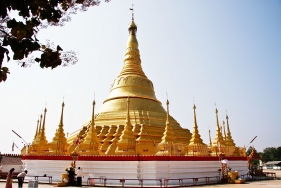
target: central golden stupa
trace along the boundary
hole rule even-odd
[[[129,32],[129,36],[126,49],[123,68],[111,86],[109,97],[104,101],[99,111],[95,116],[95,129],[101,143],[101,149],[99,153],[114,154],[115,147],[122,148],[122,150],[116,153],[121,153],[134,148],[137,141],[138,146],[142,145],[141,149],[135,152],[138,154],[144,153],[149,154],[155,154],[156,145],[161,142],[166,125],[167,113],[163,107],[161,102],[156,98],[153,83],[148,79],[143,70],[141,64],[140,53],[138,47],[138,42],[136,37],[137,27],[133,18],[128,28]],[[183,129],[174,118],[170,116],[170,124],[176,136],[175,138],[175,142],[188,144],[191,137],[191,132],[187,129]],[[121,144],[119,138],[126,127],[128,127],[128,136],[127,141]],[[78,135],[81,137],[86,134],[88,129],[87,126],[79,131]],[[68,142],[70,145],[77,136],[77,132],[68,137]],[[129,99],[129,105],[126,104]],[[88,126],[92,126],[90,122]]]
[[[94,112],[95,102],[93,102],[92,117],[90,121],[81,126],[83,127],[66,137],[63,128],[63,114],[64,104],[63,102],[61,116],[59,126],[52,141],[48,142],[45,135],[45,120],[47,111],[45,108],[43,122],[41,114],[40,124],[38,119],[36,133],[33,142],[28,150],[28,154],[35,155],[68,155],[72,153],[79,153],[79,155],[174,155],[217,156],[220,152],[224,152],[230,156],[235,156],[244,155],[243,151],[235,146],[229,128],[227,118],[228,133],[223,135],[217,119],[217,127],[215,140],[208,145],[204,144],[199,133],[196,118],[196,105],[193,106],[194,112],[194,121],[193,134],[187,129],[182,128],[178,122],[169,114],[169,101],[166,102],[166,111],[163,107],[162,104],[156,97],[153,84],[147,77],[142,69],[140,55],[137,38],[136,39],[137,27],[133,18],[128,28],[129,34],[125,55],[123,68],[111,86],[109,97],[105,100],[97,113]],[[216,117],[218,117],[218,112],[216,108]]]

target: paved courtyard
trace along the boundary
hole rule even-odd
[[[278,179],[276,180],[267,180],[253,181],[249,181],[244,184],[223,184],[207,185],[199,186],[197,187],[214,188],[224,187],[231,188],[254,188],[262,188],[266,187],[271,188],[281,188],[281,170],[271,170],[273,171],[266,170],[266,172],[275,172]],[[50,184],[46,184],[46,182],[43,182],[39,184],[38,188],[48,188],[55,187],[55,184],[51,185]],[[0,188],[5,188],[5,183],[7,183],[3,180],[1,180],[0,184]],[[13,188],[17,188],[18,186],[17,182],[15,181],[13,184]],[[28,183],[24,183],[23,188],[28,188]],[[83,187],[91,187],[93,186],[88,186],[84,185]],[[130,186],[125,186],[128,187]],[[95,187],[97,187],[96,185]],[[136,185],[135,187],[137,187]]]

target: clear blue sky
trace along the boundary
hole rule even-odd
[[[210,127],[212,139],[214,139],[216,126],[215,111],[215,102],[219,112],[220,123],[225,117],[227,108],[232,136],[237,146],[247,145],[256,135],[257,137],[253,144],[259,152],[268,147],[276,147],[281,146],[281,7],[281,1],[241,1],[182,1],[178,0],[168,1],[143,1],[113,0],[109,3],[102,2],[99,7],[92,7],[86,12],[71,16],[73,20],[62,27],[50,27],[40,32],[38,38],[44,41],[48,39],[59,45],[65,50],[73,50],[79,53],[79,61],[75,66],[61,67],[51,70],[42,69],[36,64],[29,68],[22,68],[12,61],[3,64],[9,66],[11,73],[6,83],[0,83],[0,123],[1,127],[0,148],[1,153],[10,153],[13,140],[20,148],[24,147],[21,141],[11,130],[15,130],[29,143],[33,141],[37,121],[39,116],[47,105],[46,130],[47,139],[51,141],[59,124],[61,107],[64,95],[65,106],[64,125],[65,132],[71,132],[78,129],[91,118],[94,93],[96,97],[96,112],[108,96],[111,83],[118,75],[122,68],[128,33],[127,28],[131,18],[131,13],[129,9],[133,2],[135,10],[135,20],[138,27],[137,35],[142,62],[143,70],[154,85],[156,96],[164,105],[168,93],[170,104],[170,113],[183,127],[192,130],[193,124],[193,96],[197,109],[197,119],[200,133],[204,142],[208,144],[208,131]],[[20,153],[16,148],[14,153]]]

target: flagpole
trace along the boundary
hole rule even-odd
[[[13,130],[11,131],[14,132],[17,136],[23,140],[26,145],[26,154],[28,154],[28,148],[29,146],[27,142],[17,133]]]
[[[257,137],[256,135],[246,147],[247,148]]]

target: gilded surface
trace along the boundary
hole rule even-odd
[[[63,131],[63,123],[61,122],[52,141],[48,145],[45,135],[45,122],[46,110],[45,112],[42,126],[41,127],[42,116],[37,126],[33,142],[29,150],[29,154],[50,154],[62,150],[55,147],[56,143],[62,143],[66,149],[66,154],[77,152],[81,155],[174,155],[215,156],[224,153],[229,156],[245,156],[245,149],[236,147],[231,135],[227,118],[227,134],[222,135],[222,131],[218,122],[218,112],[216,108],[216,134],[213,144],[210,139],[209,146],[204,144],[199,133],[196,119],[195,104],[194,107],[194,119],[193,134],[187,129],[181,127],[179,123],[169,114],[168,106],[169,104],[167,100],[167,111],[163,108],[162,104],[156,97],[153,84],[145,74],[142,68],[140,54],[138,47],[138,42],[136,37],[137,27],[133,19],[129,26],[129,36],[125,53],[123,69],[111,85],[109,96],[103,103],[98,112],[94,115],[94,102],[93,107],[92,120],[85,123],[82,127],[65,138]]]

